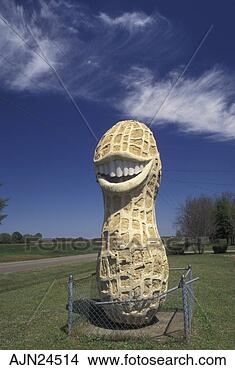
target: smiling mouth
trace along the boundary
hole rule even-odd
[[[118,156],[111,156],[96,162],[95,163],[95,168],[97,179],[100,185],[104,190],[116,192],[125,192],[130,190],[141,184],[145,179],[148,175],[152,165],[152,159],[139,161],[137,158],[133,158],[129,156],[125,157],[121,154]]]
[[[101,164],[95,166],[96,174],[98,179],[102,178],[110,183],[120,183],[128,181],[138,176],[144,169],[149,162],[150,161],[141,161],[143,162],[137,161],[125,160],[121,159],[117,160],[112,159]]]

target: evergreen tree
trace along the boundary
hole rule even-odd
[[[216,201],[215,216],[215,238],[220,239],[226,239],[228,244],[230,236],[231,238],[233,234],[233,227],[232,222],[233,224],[232,215],[232,209],[231,204],[226,196],[223,196]]]
[[[11,237],[12,244],[13,243],[22,243],[24,240],[22,234],[19,232],[17,231],[13,233]]]

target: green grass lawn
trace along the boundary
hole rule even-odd
[[[153,339],[149,340],[141,338],[114,342],[90,337],[79,338],[76,334],[68,337],[65,330],[67,315],[65,308],[67,297],[67,277],[71,272],[75,278],[93,271],[96,263],[81,263],[22,272],[0,274],[0,349],[7,349],[126,349],[233,349],[235,340],[235,297],[234,290],[235,256],[230,254],[219,255],[208,254],[202,255],[169,256],[170,266],[183,267],[190,263],[193,267],[194,276],[200,276],[200,281],[195,284],[195,294],[199,303],[195,307],[193,336],[190,344],[174,340],[165,344],[157,344]],[[178,279],[173,271],[170,284],[174,286],[174,280]],[[169,305],[170,299],[165,305]]]
[[[35,245],[27,246],[23,244],[0,244],[0,262],[9,262],[29,260],[36,259],[58,257],[82,254],[89,253],[93,253],[98,250],[98,246],[90,246],[88,247],[83,245],[79,246],[75,246],[73,247],[69,245],[65,246],[59,244],[55,247],[51,245],[44,245],[41,247]]]
[[[99,250],[99,245],[95,245],[85,246],[87,245],[73,246],[73,247],[69,245],[65,246],[59,244],[55,247],[51,245],[45,245],[41,247],[35,245],[27,246],[27,247],[23,244],[0,244],[0,262],[10,262],[30,260],[46,258],[60,257],[74,255],[90,253],[95,253]],[[205,251],[207,253],[213,253],[212,246],[206,246]],[[235,246],[229,246],[227,252],[235,249]],[[192,253],[191,247],[186,253]]]

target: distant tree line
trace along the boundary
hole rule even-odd
[[[231,193],[224,193],[217,197],[213,197],[202,195],[198,197],[190,197],[185,200],[184,204],[181,205],[178,211],[175,223],[178,236],[191,237],[195,238],[202,237],[209,237],[212,242],[218,239],[226,239],[227,245],[234,244],[235,236],[235,194]]]
[[[87,243],[96,242],[100,241],[100,238],[86,239],[88,238],[78,237],[65,237],[47,238],[43,239],[43,237],[41,233],[31,234],[21,234],[20,232],[16,231],[11,234],[9,233],[0,233],[0,244],[18,244],[30,242],[47,244],[47,243],[51,244],[52,243],[62,244],[72,242],[78,242]]]
[[[33,240],[42,238],[42,234],[41,233],[31,234],[24,234],[24,235],[17,231],[11,234],[9,233],[0,233],[0,244],[18,244],[25,243],[26,240],[30,240],[31,239]]]

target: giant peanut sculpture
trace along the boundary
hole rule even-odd
[[[112,309],[107,305],[105,310],[107,315],[114,321],[119,323],[139,325],[149,322],[156,313],[161,302],[157,297],[161,293],[166,291],[169,271],[165,249],[158,232],[155,215],[155,201],[161,178],[161,161],[153,134],[145,124],[132,120],[119,122],[106,132],[96,147],[94,158],[94,164],[96,172],[97,180],[102,189],[104,200],[104,220],[102,234],[102,247],[97,260],[97,280],[102,300],[118,302],[122,304],[111,304]]]

